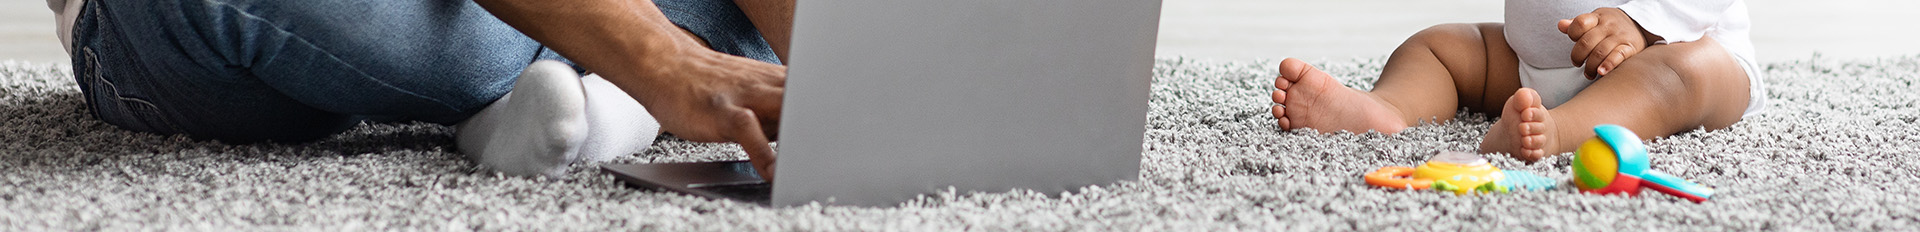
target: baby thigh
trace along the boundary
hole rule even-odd
[[[1699,41],[1653,46],[1623,62],[1616,70],[1597,80],[1560,107],[1552,109],[1551,113],[1561,120],[1562,138],[1580,138],[1592,136],[1591,127],[1600,124],[1618,124],[1638,132],[1645,140],[1703,127],[1710,130],[1725,128],[1738,121],[1748,106],[1750,86],[1748,75],[1731,54],[1711,38],[1704,38]]]

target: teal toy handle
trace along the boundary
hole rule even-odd
[[[1597,136],[1614,150],[1619,165],[1618,169],[1619,175],[1628,176],[1641,179],[1641,186],[1672,195],[1688,199],[1697,203],[1705,201],[1714,194],[1714,189],[1683,179],[1661,171],[1651,169],[1647,149],[1640,141],[1638,136],[1628,129],[1618,125],[1604,124],[1594,127]]]
[[[1702,202],[1709,198],[1715,193],[1714,189],[1686,180],[1658,170],[1647,170],[1639,177],[1643,180],[1644,186],[1655,190],[1661,192],[1688,199],[1697,203]]]

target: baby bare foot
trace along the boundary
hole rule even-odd
[[[1402,120],[1398,111],[1385,101],[1369,93],[1349,88],[1336,81],[1328,74],[1297,59],[1287,58],[1280,63],[1279,68],[1280,77],[1276,78],[1275,83],[1277,90],[1272,93],[1273,101],[1278,104],[1271,109],[1280,126],[1285,129],[1312,128],[1325,132],[1346,131],[1361,133],[1371,130],[1386,133],[1396,133],[1407,127],[1407,123]]]
[[[1537,92],[1529,88],[1521,88],[1506,103],[1502,110],[1502,116],[1491,127],[1487,133],[1480,148],[1482,152],[1505,152],[1517,159],[1529,162],[1533,162],[1545,157],[1549,153],[1548,145],[1558,144],[1553,132],[1555,128],[1552,118],[1548,110],[1542,104],[1542,100]],[[1555,155],[1561,151],[1552,151]]]

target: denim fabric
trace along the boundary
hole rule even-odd
[[[654,0],[667,18],[679,27],[684,28],[705,40],[712,49],[721,52],[740,56],[775,64],[782,64],[775,53],[744,13],[740,11],[732,0]]]
[[[294,142],[318,139],[347,129],[367,118],[392,118],[448,124],[460,122],[510,90],[517,74],[535,59],[565,59],[490,15],[471,1],[384,0],[314,0],[298,1],[194,0],[110,1],[88,0],[74,27],[74,70],[94,117],[128,130],[168,134],[186,134],[196,138],[238,142],[278,141]],[[707,40],[716,50],[776,63],[775,56],[744,15],[728,0],[657,0],[672,21]]]

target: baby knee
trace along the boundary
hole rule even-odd
[[[1622,67],[1636,63],[1649,63],[1639,65],[1660,65],[1672,70],[1679,80],[1688,86],[1708,87],[1718,85],[1714,83],[1734,78],[1744,79],[1745,72],[1731,54],[1715,44],[1687,44],[1688,46],[1675,46],[1679,44],[1665,45],[1666,46],[1674,46],[1672,50],[1657,59],[1642,59],[1637,62],[1632,59],[1622,63]]]

